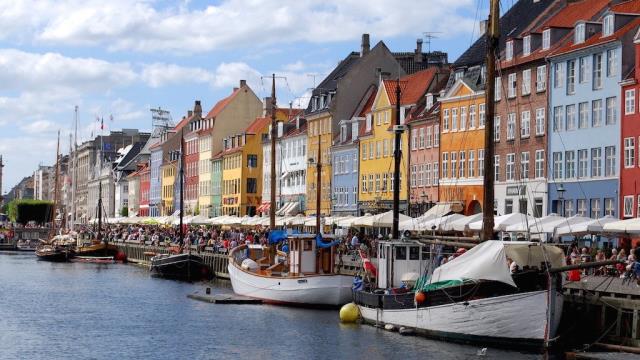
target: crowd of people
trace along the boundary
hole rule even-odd
[[[601,248],[591,247],[580,247],[575,243],[570,246],[567,257],[566,262],[571,265],[580,264],[587,264],[593,262],[601,262],[609,260],[618,262],[619,263],[599,266],[593,268],[583,269],[580,273],[584,275],[617,276],[632,279],[640,279],[640,264],[637,259],[640,259],[640,245],[630,249],[628,253],[624,248],[606,247]],[[569,280],[579,281],[579,273],[575,272],[569,275]]]

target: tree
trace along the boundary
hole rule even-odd
[[[35,200],[13,200],[8,205],[8,214],[11,221],[22,224],[26,224],[31,221],[41,224],[51,222],[53,219],[53,203],[49,201]]]
[[[124,206],[121,211],[120,213],[122,217],[128,217],[128,207]]]

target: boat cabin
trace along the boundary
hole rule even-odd
[[[430,265],[431,253],[430,246],[410,241],[382,241],[378,243],[378,266],[377,287],[382,289],[400,287],[403,281],[410,277],[420,277],[424,272],[425,268]]]
[[[295,276],[306,274],[332,274],[334,271],[335,255],[335,246],[323,247],[318,246],[315,235],[303,235],[288,235],[289,249],[289,271],[290,275]]]

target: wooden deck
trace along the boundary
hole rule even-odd
[[[188,294],[187,297],[194,300],[217,304],[251,304],[255,305],[258,304],[262,304],[262,300],[250,298],[233,294],[213,294],[209,295],[195,294]]]

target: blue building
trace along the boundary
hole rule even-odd
[[[161,188],[162,176],[161,172],[162,158],[163,153],[162,148],[159,143],[150,148],[150,179],[149,202],[149,215],[153,217],[160,216],[160,204],[162,203],[161,194]]]
[[[617,14],[609,8],[595,18],[577,21],[573,29],[546,27],[542,34],[542,49],[548,48],[551,43],[568,35],[568,41],[549,56],[548,158],[549,179],[548,192],[549,211],[566,216],[579,215],[597,218],[606,215],[618,216],[617,194],[619,185],[620,144],[620,81],[634,66],[633,37],[638,27],[637,15]]]

